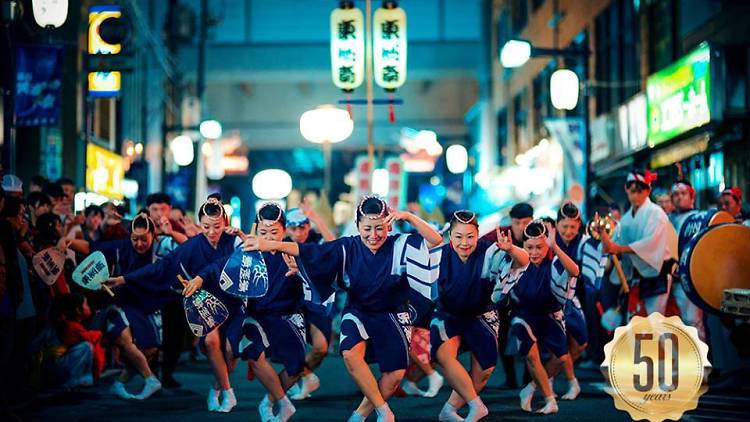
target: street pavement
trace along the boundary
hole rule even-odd
[[[205,397],[212,380],[209,365],[205,362],[194,362],[178,368],[175,378],[183,384],[180,389],[163,390],[144,402],[118,400],[106,392],[112,378],[102,380],[99,386],[86,388],[73,392],[45,393],[15,410],[23,421],[99,421],[106,422],[129,421],[259,421],[257,405],[264,392],[258,381],[248,382],[245,377],[247,368],[242,361],[231,378],[239,403],[230,414],[211,413],[206,410]],[[627,414],[614,408],[612,399],[604,390],[606,386],[600,373],[592,369],[577,371],[582,387],[582,393],[576,401],[558,401],[560,412],[556,415],[543,417],[523,412],[518,405],[518,390],[503,390],[498,388],[504,381],[503,371],[498,369],[481,395],[491,414],[482,421],[521,421],[532,420],[618,422],[631,420]],[[317,372],[323,385],[310,399],[295,403],[297,412],[291,421],[345,421],[361,400],[361,395],[347,373],[340,356],[329,356]],[[698,410],[686,414],[682,420],[697,421],[750,421],[750,390],[745,390],[704,395]],[[390,404],[398,421],[411,422],[434,421],[451,391],[446,385],[437,397],[431,399],[412,397],[391,399]],[[127,388],[132,392],[138,392],[143,382],[139,379],[131,381]],[[565,381],[557,381],[555,390],[559,394],[565,393]],[[543,405],[543,400],[538,394],[534,403],[535,410]]]

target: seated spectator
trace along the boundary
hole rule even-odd
[[[63,228],[59,218],[56,214],[48,213],[38,217],[37,221],[36,234],[34,239],[35,251],[38,252],[48,248],[56,246],[62,237]],[[69,293],[70,289],[67,280],[67,275],[64,271],[52,286],[53,295],[59,295]],[[73,259],[74,255],[69,255],[69,258]]]
[[[83,295],[76,293],[59,296],[56,302],[58,311],[58,333],[64,352],[54,362],[55,373],[58,380],[64,380],[61,384],[65,387],[70,388],[81,385],[92,385],[94,380],[98,379],[104,367],[105,359],[105,351],[101,344],[102,332],[98,330],[89,330],[84,325],[84,321],[91,317],[91,312],[86,299]]]

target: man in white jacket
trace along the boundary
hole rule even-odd
[[[650,201],[651,183],[656,179],[656,175],[648,171],[644,173],[633,171],[627,177],[625,188],[631,207],[623,215],[613,240],[603,231],[602,236],[605,252],[622,255],[623,268],[631,285],[638,284],[640,297],[644,304],[647,313],[658,312],[665,313],[668,298],[672,280],[672,268],[676,263],[675,241],[677,236],[674,229],[662,208]]]

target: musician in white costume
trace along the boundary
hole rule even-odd
[[[647,313],[658,312],[665,313],[666,306],[670,291],[672,267],[676,264],[676,251],[674,247],[676,234],[666,214],[662,208],[650,201],[651,183],[656,179],[656,175],[648,171],[644,173],[634,171],[628,175],[625,188],[631,207],[622,217],[613,239],[603,230],[601,234],[605,252],[622,255],[623,268],[632,285],[638,284],[640,297],[643,301]]]

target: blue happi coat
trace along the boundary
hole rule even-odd
[[[124,274],[126,284],[140,289],[143,293],[140,299],[145,310],[152,312],[161,308],[169,302],[180,298],[182,287],[176,278],[178,274],[188,280],[200,274],[200,272],[217,260],[223,258],[228,258],[242,243],[238,236],[223,233],[216,247],[211,246],[204,235],[199,235],[189,239],[160,260],[156,262],[129,273]],[[225,293],[219,286],[217,282],[204,282],[202,288],[215,296],[230,309],[242,306],[243,300]]]

